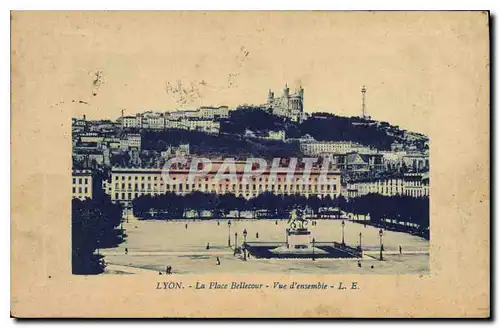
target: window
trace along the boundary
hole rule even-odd
[[[76,187],[72,187],[72,192],[75,193],[76,191]]]
[[[122,181],[125,180],[125,176],[121,176],[121,179]]]
[[[122,184],[121,188],[124,189],[125,189],[125,183],[122,183]]]
[[[132,187],[131,183],[128,183],[128,188],[131,189],[132,188],[131,185]]]
[[[72,181],[73,184],[77,183],[76,182],[76,178],[73,178]]]
[[[78,181],[79,184],[82,184],[82,178],[79,178]]]
[[[88,193],[88,189],[89,188],[85,187],[84,192],[87,193]]]
[[[119,198],[119,194],[117,193],[115,193],[115,199],[118,199]]]
[[[125,199],[125,193],[122,193],[121,195],[121,199]]]

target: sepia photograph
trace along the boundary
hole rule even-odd
[[[12,11],[12,74],[12,307],[19,315],[29,317],[297,317],[483,317],[489,315],[489,25],[488,11],[43,11]],[[172,299],[180,300],[167,311],[159,305]],[[307,297],[307,305],[295,301]]]

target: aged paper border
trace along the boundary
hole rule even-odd
[[[71,110],[49,108],[56,99],[64,99],[66,91],[73,87],[57,69],[58,64],[70,68],[71,62],[55,61],[72,43],[55,38],[51,44],[41,43],[38,38],[57,28],[68,31],[64,17],[85,24],[92,19],[93,12],[12,12],[12,116],[11,155],[12,176],[11,193],[11,314],[16,317],[310,317],[485,317],[490,315],[490,173],[489,150],[490,145],[489,18],[488,12],[413,12],[443,35],[443,40],[455,48],[436,61],[436,65],[444,65],[448,60],[450,67],[449,74],[432,79],[432,88],[435,105],[430,115],[431,165],[431,237],[430,276],[309,275],[305,276],[248,275],[202,276],[188,275],[175,278],[188,284],[200,280],[264,282],[282,281],[317,282],[357,281],[361,290],[345,292],[275,291],[228,291],[156,290],[156,280],[134,276],[72,276],[70,270],[70,234]],[[395,28],[409,18],[406,13],[374,12],[378,20],[393,22]],[[108,13],[111,21],[129,20],[134,13]],[[276,12],[271,15],[286,15],[292,20],[299,15],[319,15],[314,12],[298,13]],[[240,13],[231,14],[255,19],[257,15],[270,15],[266,12]],[[360,20],[366,12],[332,14],[359,15]],[[195,19],[200,13],[185,13]],[[159,13],[150,13],[155,20]],[[214,18],[222,13],[213,12]]]

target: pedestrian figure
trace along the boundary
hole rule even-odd
[[[125,248],[125,254],[128,254],[128,248]]]
[[[167,266],[166,270],[166,274],[171,274],[172,273],[171,270],[172,272],[172,267],[171,266]]]
[[[362,266],[360,261],[358,260],[357,264],[359,268],[360,267]]]
[[[160,274],[158,275],[162,275],[162,272],[161,271],[157,272]]]
[[[371,265],[371,269],[375,268],[373,267],[375,266]]]
[[[217,223],[218,227],[220,224],[220,222],[218,220]]]
[[[276,225],[278,225],[278,221],[276,219],[275,224]]]
[[[189,228],[188,227],[188,224],[185,224],[185,229]]]
[[[210,248],[210,244],[208,243],[207,242],[206,250],[209,250]]]
[[[399,249],[400,256],[402,253],[402,248],[400,244]]]
[[[216,265],[220,265],[220,260],[218,256],[216,259]]]
[[[256,234],[256,237],[258,240],[259,236],[258,231]]]

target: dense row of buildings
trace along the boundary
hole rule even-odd
[[[84,118],[74,118],[72,123],[73,141],[73,163],[78,163],[73,174],[73,197],[81,199],[92,197],[92,183],[102,183],[93,181],[91,168],[106,167],[111,170],[110,176],[103,183],[106,192],[116,201],[130,202],[134,198],[145,194],[154,195],[167,192],[187,193],[197,191],[223,193],[230,192],[249,199],[265,191],[282,194],[300,193],[304,195],[357,197],[370,193],[377,193],[385,195],[406,195],[414,197],[426,197],[429,193],[429,160],[428,150],[407,149],[396,143],[391,151],[380,151],[355,142],[345,141],[317,141],[309,135],[298,138],[288,139],[284,130],[261,132],[246,130],[242,137],[298,143],[301,152],[305,157],[328,158],[332,164],[331,183],[325,185],[319,184],[314,179],[308,184],[285,183],[279,180],[271,184],[265,175],[257,181],[244,182],[240,181],[224,183],[217,182],[210,174],[204,180],[185,184],[183,173],[176,172],[177,184],[164,184],[161,179],[161,163],[174,156],[190,156],[190,144],[168,145],[156,152],[143,148],[142,131],[177,129],[192,131],[199,131],[209,134],[219,134],[221,121],[229,117],[232,109],[226,106],[214,107],[205,106],[195,110],[181,110],[166,112],[147,111],[127,116],[123,114],[116,120],[89,121]],[[292,94],[286,84],[281,96],[275,96],[274,92],[269,90],[267,102],[257,107],[294,122],[302,122],[309,117],[304,111],[304,90],[301,86]],[[388,123],[372,121],[364,111],[360,121],[363,125],[368,121],[387,126],[387,133],[397,133]],[[149,152],[158,158],[149,163],[149,168],[144,168],[141,155],[149,156]],[[373,172],[391,172],[391,178],[373,178]],[[116,168],[116,157],[126,157],[125,165]],[[424,136],[414,133],[406,133],[409,139],[421,140]],[[414,172],[402,175],[394,172]]]
[[[150,129],[154,130],[175,129],[181,129],[193,131],[200,131],[212,134],[217,134],[220,129],[220,124],[219,119],[223,119],[228,117],[230,109],[225,105],[220,107],[202,107],[197,110],[189,110],[166,112],[156,112],[148,111],[131,116],[121,116],[117,121],[121,129]]]

